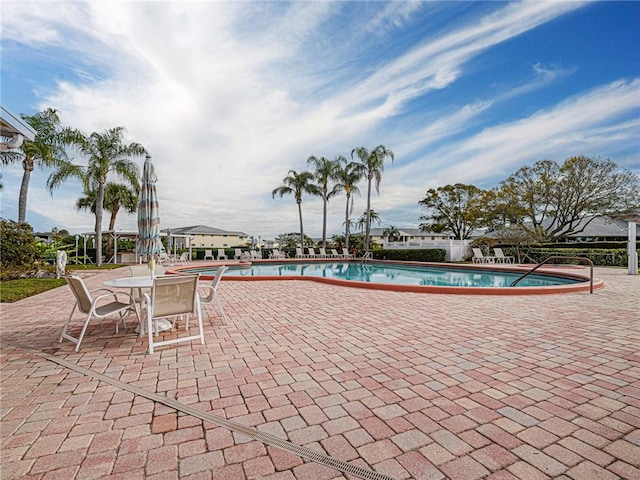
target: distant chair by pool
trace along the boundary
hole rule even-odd
[[[474,253],[472,260],[473,263],[495,263],[495,257],[487,256],[485,256],[480,248],[473,248],[473,255]]]
[[[342,256],[345,258],[354,258],[355,256],[355,255],[350,253],[344,248],[342,248]]]
[[[515,263],[515,257],[513,256],[505,256],[501,248],[497,247],[493,248],[495,259],[496,262],[503,263]]]
[[[228,256],[227,256],[225,251],[223,248],[219,248],[221,249],[218,249],[218,255],[217,259],[220,260],[228,260]]]

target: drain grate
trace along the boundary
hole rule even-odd
[[[395,480],[387,475],[372,471],[350,463],[335,459],[303,446],[296,445],[289,442],[265,433],[259,432],[256,437],[256,440],[268,445],[274,446],[315,462],[323,465],[366,480]]]
[[[393,477],[333,458],[306,447],[297,445],[269,434],[263,433],[255,429],[207,412],[198,409],[170,398],[121,381],[66,360],[12,341],[2,341],[4,343],[26,351],[81,374],[89,376],[140,396],[172,408],[176,410],[243,435],[267,445],[273,446],[317,463],[353,476],[367,480],[395,480]]]

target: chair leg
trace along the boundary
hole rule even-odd
[[[217,294],[217,292],[214,292],[214,297],[215,297],[219,312],[221,313],[223,320],[223,322],[226,326],[227,322],[227,319],[226,314],[223,308],[220,300]]]
[[[77,352],[84,336],[90,320],[93,314],[93,308],[88,315],[84,323],[80,334],[77,340],[75,351]]]
[[[66,322],[65,323],[64,327],[59,339],[59,343],[62,343],[63,338],[67,338],[67,332],[68,326],[74,313],[77,306],[77,305],[78,304],[74,305],[70,314]]]
[[[198,319],[199,334],[202,346],[203,345],[205,345],[204,331],[200,304],[198,300],[196,306],[197,317]]]
[[[152,320],[150,308],[147,308],[147,323],[148,345],[148,350],[149,354],[153,354],[153,343],[154,327],[152,324]]]

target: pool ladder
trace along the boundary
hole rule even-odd
[[[362,257],[362,261],[371,260],[373,259],[372,253],[371,251],[367,251]]]
[[[546,264],[551,260],[560,259],[566,259],[583,261],[587,263],[590,267],[590,293],[593,294],[593,269],[594,265],[592,260],[588,258],[583,257],[563,256],[550,256],[540,263],[535,266],[512,282],[510,286],[512,287],[516,286],[519,282],[531,274],[538,269]]]

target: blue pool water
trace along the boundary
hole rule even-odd
[[[471,267],[459,268],[443,266],[424,266],[389,264],[370,262],[318,262],[254,263],[249,266],[231,265],[225,276],[253,277],[270,276],[307,276],[381,284],[404,285],[468,287],[507,287],[524,272],[489,271]],[[518,283],[518,287],[535,287],[565,285],[580,282],[575,279],[536,274],[532,274]],[[181,272],[200,273],[204,275],[215,275],[215,267],[191,267],[187,269],[180,269]]]

